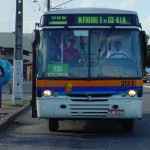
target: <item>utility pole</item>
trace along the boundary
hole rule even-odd
[[[47,0],[47,11],[49,11],[51,6],[50,5],[51,2],[49,1],[51,0]]]
[[[22,98],[23,90],[23,0],[16,0],[16,16],[15,33],[15,41],[14,56],[14,60],[13,79],[13,93],[12,100],[13,104],[18,105],[22,105],[23,101]]]

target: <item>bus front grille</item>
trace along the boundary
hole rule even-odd
[[[106,96],[95,96],[91,95],[85,96],[81,96],[75,95],[77,96],[68,96],[69,99],[73,101],[105,101],[109,100],[110,97]]]
[[[71,115],[74,117],[82,117],[80,118],[84,117],[89,118],[103,117],[107,116],[107,113],[110,105],[108,104],[70,104],[69,106]]]

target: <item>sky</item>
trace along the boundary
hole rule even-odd
[[[89,7],[93,7],[108,8],[121,9],[135,11],[138,13],[140,22],[141,22],[142,28],[147,33],[145,34],[150,35],[150,0],[71,0],[50,0],[51,2],[51,6],[54,7],[60,5],[61,8],[70,8]],[[47,7],[46,0],[23,0],[23,32],[26,33],[32,33],[32,32],[35,27],[35,23],[38,23],[43,12],[46,11]],[[16,6],[16,0],[1,0],[0,1],[2,1],[0,7],[0,32],[14,32],[15,30],[15,26]],[[65,3],[64,6],[60,4]]]

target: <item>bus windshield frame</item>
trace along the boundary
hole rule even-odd
[[[42,79],[87,79],[110,79],[114,78],[118,79],[123,78],[141,78],[142,76],[141,65],[142,67],[142,62],[141,58],[140,31],[136,29],[114,28],[113,29],[109,28],[93,28],[95,29],[87,28],[75,28],[57,28],[51,29],[53,28],[40,31],[40,36],[42,40],[40,42],[37,61],[38,65],[37,72],[37,78]],[[114,46],[116,41],[121,41],[122,46],[122,50],[126,51],[124,55],[127,54],[127,57],[122,56],[119,59],[118,56],[114,56]],[[68,60],[65,60],[68,54],[67,49],[70,38],[72,40],[74,48],[74,52],[72,52],[73,59],[68,58]],[[106,50],[109,55],[102,56]],[[52,60],[54,56],[54,60]]]
[[[43,26],[113,26],[111,25],[118,26],[135,26],[140,27],[139,21],[137,16],[133,14],[47,14],[43,15],[40,25]]]

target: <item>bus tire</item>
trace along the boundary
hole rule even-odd
[[[134,119],[123,119],[121,123],[123,131],[127,131],[130,132],[133,130],[134,124]]]
[[[56,119],[49,119],[49,131],[57,131],[59,127],[58,120]]]

